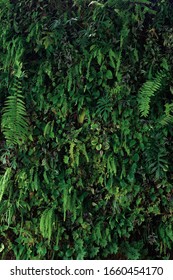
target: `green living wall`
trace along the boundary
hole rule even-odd
[[[173,192],[173,78],[173,8],[172,1],[122,0],[95,1],[85,0],[58,0],[38,1],[26,0],[16,1],[0,0],[0,227],[0,259],[169,259],[173,258]]]

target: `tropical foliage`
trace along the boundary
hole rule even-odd
[[[173,86],[172,82],[173,64],[173,10],[172,1],[120,0],[95,1],[85,0],[55,0],[42,1],[22,0],[18,1],[0,0],[0,148],[0,259],[171,259],[173,255],[173,145]]]

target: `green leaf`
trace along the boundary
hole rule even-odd
[[[137,153],[136,152],[132,158],[135,162],[139,161],[139,154]]]
[[[69,157],[65,155],[64,158],[64,163],[67,164],[69,163]]]
[[[106,74],[106,78],[109,79],[113,79],[113,75],[111,71],[112,70],[107,70]]]
[[[96,150],[100,151],[102,147],[102,144],[98,144],[96,147]]]

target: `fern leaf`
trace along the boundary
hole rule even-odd
[[[150,81],[146,81],[141,88],[139,92],[138,97],[139,110],[141,114],[141,116],[146,117],[148,116],[150,108],[150,105],[151,97],[155,95],[155,93],[159,91],[162,87],[162,83],[164,78],[165,78],[165,73],[162,71],[158,73],[154,79]]]
[[[23,96],[21,94],[22,90],[21,89],[21,85],[20,81],[16,82],[13,88],[11,88],[13,95],[8,96],[6,102],[5,101],[5,106],[3,110],[2,121],[2,132],[3,132],[8,144],[12,145],[15,144],[21,144],[26,138],[28,131],[28,127],[27,116],[25,106],[25,104],[23,100]]]
[[[54,209],[52,208],[48,209],[46,209],[42,214],[40,221],[40,229],[41,233],[44,238],[48,238],[48,242],[50,243],[51,237],[52,235],[53,225]]]
[[[173,103],[169,104],[165,104],[165,113],[161,118],[160,122],[162,126],[165,126],[173,123]]]
[[[6,188],[8,186],[11,175],[11,168],[7,168],[4,175],[1,177],[0,182],[0,203],[2,200],[2,198]]]
[[[75,144],[76,143],[72,142],[71,141],[70,148],[69,152],[72,163],[73,166],[74,160],[74,150]]]
[[[85,157],[87,162],[89,162],[89,158],[87,153],[85,144],[83,142],[82,145],[80,147],[81,152],[82,152]]]
[[[116,163],[115,162],[114,157],[110,156],[109,156],[107,160],[107,171],[109,174],[113,174],[116,175],[117,171]]]

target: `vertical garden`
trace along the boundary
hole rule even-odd
[[[16,1],[0,0],[0,259],[56,259],[173,259],[173,83],[173,1],[121,0],[54,0],[42,1],[24,0]]]

